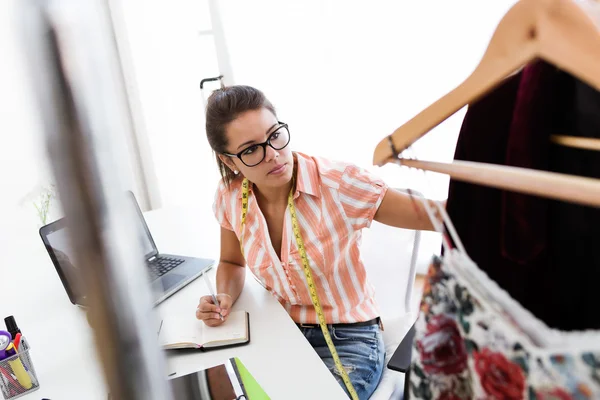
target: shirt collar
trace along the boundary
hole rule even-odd
[[[294,193],[294,200],[302,193],[308,194],[316,197],[320,197],[320,190],[318,190],[317,183],[319,180],[318,170],[315,160],[303,153],[295,152],[293,153],[296,172],[296,189]],[[249,192],[253,192],[253,183],[249,181]],[[239,198],[242,198],[241,178],[240,183]]]
[[[295,151],[294,156],[296,164],[296,190],[294,194],[294,199],[299,196],[300,192],[317,197],[320,197],[320,191],[316,184],[319,180],[318,169],[315,161],[310,157],[302,153],[296,152]]]

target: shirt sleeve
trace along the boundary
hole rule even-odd
[[[342,175],[339,190],[340,200],[347,218],[350,219],[354,229],[358,230],[370,226],[373,219],[387,191],[388,187],[383,180],[366,170],[355,165],[349,165],[345,169]]]
[[[234,231],[230,221],[229,211],[227,205],[230,203],[227,199],[230,197],[226,187],[222,180],[219,185],[215,194],[213,205],[213,212],[217,220],[222,227],[228,230]]]

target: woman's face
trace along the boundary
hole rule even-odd
[[[253,183],[260,187],[278,187],[289,183],[292,178],[294,162],[292,152],[289,145],[278,151],[268,145],[264,149],[264,159],[255,166],[246,166],[254,164],[253,160],[259,160],[263,152],[262,146],[252,146],[264,143],[271,137],[271,142],[276,148],[287,133],[284,129],[278,130],[280,126],[275,116],[268,109],[262,108],[257,110],[248,111],[242,114],[228,125],[226,129],[228,144],[227,152],[231,154],[237,154],[243,151],[246,153],[242,156],[246,164],[237,157],[220,156],[227,166],[240,172]],[[278,133],[273,135],[277,131]]]

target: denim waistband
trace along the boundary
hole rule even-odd
[[[375,318],[367,321],[358,322],[354,323],[345,323],[331,324],[327,324],[335,327],[358,327],[375,325],[379,324],[380,320],[380,316]],[[297,323],[296,325],[300,328],[318,328],[321,326],[318,324],[307,324]]]

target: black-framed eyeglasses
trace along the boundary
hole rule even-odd
[[[267,145],[271,147],[275,150],[281,150],[289,144],[290,140],[290,135],[288,125],[282,122],[278,122],[279,124],[276,130],[271,133],[266,141],[262,143],[254,144],[248,147],[236,154],[226,153],[221,153],[224,155],[239,158],[245,166],[252,167],[258,165],[263,161],[266,155],[266,147]]]

